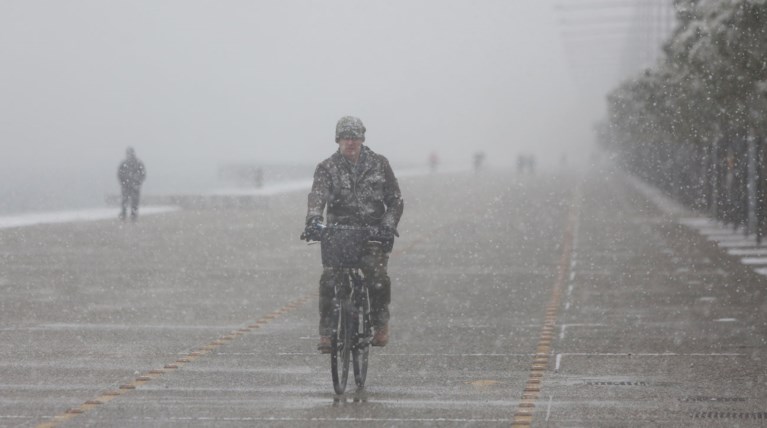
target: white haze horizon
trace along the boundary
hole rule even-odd
[[[554,1],[450,0],[372,2],[348,0],[222,1],[23,1],[11,0],[0,3],[0,114],[4,118],[0,131],[0,178],[7,211],[24,192],[39,192],[53,180],[52,192],[101,192],[116,188],[115,171],[128,145],[134,148],[149,170],[145,191],[188,186],[211,179],[220,165],[234,163],[313,166],[336,150],[333,135],[335,123],[343,115],[359,116],[368,128],[366,145],[389,158],[395,168],[425,165],[431,152],[436,152],[444,165],[470,168],[472,153],[485,151],[489,167],[512,167],[520,153],[536,154],[539,165],[556,165],[564,156],[572,163],[585,162],[593,149],[593,125],[603,114],[604,94],[611,81],[588,93],[574,76],[563,45]]]

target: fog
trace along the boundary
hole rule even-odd
[[[236,163],[308,165],[308,169],[336,149],[333,138],[335,120],[344,115],[360,116],[368,128],[367,145],[390,159],[395,169],[425,164],[431,152],[437,152],[443,165],[468,168],[475,150],[487,152],[490,166],[512,166],[518,153],[536,153],[540,165],[555,164],[565,154],[573,163],[589,155],[593,123],[602,114],[603,94],[586,92],[569,65],[555,4],[549,1],[303,1],[180,1],[5,1],[0,4],[0,139],[4,210],[44,208],[45,201],[65,193],[72,204],[77,193],[87,194],[90,201],[107,191],[116,192],[115,169],[130,144],[148,168],[147,191],[188,190],[213,178],[220,164]],[[29,202],[30,194],[44,190],[49,193]]]

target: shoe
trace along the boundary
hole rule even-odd
[[[389,338],[389,334],[388,323],[377,329],[376,330],[371,343],[374,346],[379,346],[384,347],[388,342]]]
[[[330,337],[326,336],[321,336],[320,339],[317,349],[323,354],[327,354],[332,353],[332,346]]]

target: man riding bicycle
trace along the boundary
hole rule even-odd
[[[397,180],[387,159],[364,146],[366,128],[360,119],[352,116],[344,116],[336,124],[335,140],[339,147],[338,151],[317,166],[311,191],[308,196],[308,206],[306,220],[305,235],[308,239],[319,240],[324,211],[327,207],[327,224],[371,227],[378,243],[370,242],[364,248],[362,258],[364,278],[368,282],[371,307],[371,323],[375,331],[372,342],[372,346],[385,346],[389,338],[388,324],[391,282],[387,272],[388,261],[395,236],[399,236],[396,229],[403,211],[404,204]],[[318,349],[323,353],[331,353],[331,315],[335,284],[342,270],[325,266],[320,280],[319,307],[320,317],[319,328],[320,338]]]

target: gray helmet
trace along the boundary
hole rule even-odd
[[[345,116],[338,120],[336,127],[335,140],[337,142],[342,138],[352,138],[365,140],[365,135],[366,129],[362,122],[359,118],[351,116]]]

